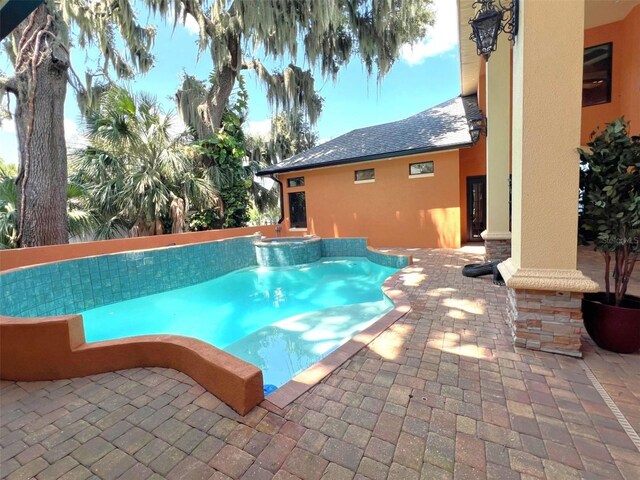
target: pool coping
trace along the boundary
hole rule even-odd
[[[331,353],[299,374],[265,398],[261,404],[268,409],[283,409],[325,378],[362,349],[368,345],[393,324],[410,312],[412,308],[407,295],[395,287],[396,280],[403,272],[404,268],[385,280],[382,289],[385,294],[394,304],[394,308],[385,314],[368,327],[350,339]],[[408,266],[412,266],[412,256],[402,255],[408,258]],[[367,247],[372,250],[377,250]]]
[[[290,244],[311,243],[315,243],[320,242],[324,239],[317,235],[310,235],[298,236],[284,237],[286,236],[278,237],[267,237],[263,235],[257,240],[253,242],[254,246],[263,247],[270,247],[286,245]]]

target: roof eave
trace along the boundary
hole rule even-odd
[[[408,150],[395,151],[350,158],[346,159],[334,160],[319,164],[311,165],[299,165],[277,169],[260,171],[255,174],[258,176],[266,176],[297,171],[309,170],[328,167],[358,163],[369,161],[379,160],[387,158],[394,158],[426,153],[432,153],[447,150],[472,147],[474,145],[472,141],[462,143],[433,147],[426,147]]]
[[[480,75],[482,59],[477,55],[475,43],[469,39],[470,30],[469,23],[469,19],[475,15],[474,0],[457,0],[458,25],[459,53],[461,88],[461,94],[464,96],[477,92],[478,84],[478,79]]]

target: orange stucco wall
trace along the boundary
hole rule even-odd
[[[633,134],[640,134],[640,6],[636,6],[623,20],[585,30],[585,48],[609,42],[613,42],[612,85],[611,102],[582,108],[582,115],[581,144],[586,144],[592,131],[598,126],[604,127],[606,123],[620,116],[624,115],[626,119],[631,121],[631,130]]]
[[[459,184],[461,216],[460,218],[461,242],[464,243],[468,241],[467,223],[467,189],[466,184],[468,176],[469,177],[486,175],[486,137],[481,134],[480,140],[473,147],[466,149],[461,149],[459,158],[460,166]],[[486,88],[486,80],[485,59],[480,59],[481,63],[480,74],[478,84],[478,100],[479,108],[486,113],[486,100],[485,96]]]
[[[138,367],[160,367],[173,368],[187,374],[243,416],[263,400],[263,377],[260,369],[213,346],[196,339],[173,335],[157,335],[143,336],[99,342],[85,343],[84,329],[81,315],[69,315],[68,316],[35,318],[16,318],[0,316],[0,379],[17,381],[55,380]]]
[[[627,119],[631,121],[631,129],[634,134],[640,135],[640,5],[634,8],[626,18],[623,26],[625,34],[624,37],[625,45],[623,63],[625,69],[623,74],[622,97],[622,112]]]
[[[460,164],[459,187],[460,195],[461,227],[460,225],[462,243],[468,242],[467,221],[467,177],[480,176],[486,175],[486,144],[485,137],[482,136],[478,143],[471,148],[460,150],[460,156],[459,160]]]
[[[204,231],[120,239],[50,246],[4,250],[0,250],[0,271],[8,270],[26,266],[105,254],[165,247],[172,245],[184,245],[211,241],[234,237],[250,235],[259,232],[266,236],[275,236],[275,225]]]
[[[285,233],[292,235],[305,233],[318,235],[322,237],[367,237],[370,245],[377,247],[435,247],[458,248],[460,243],[459,150],[408,156],[390,159],[288,173],[281,176],[284,187]],[[307,215],[307,232],[290,231],[288,192],[305,191]],[[434,161],[435,176],[409,179],[409,164],[421,161]],[[375,168],[375,183],[354,184],[354,170]],[[287,178],[305,176],[305,187],[287,188]]]

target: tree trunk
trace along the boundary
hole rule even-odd
[[[67,181],[67,162],[64,126],[64,108],[69,60],[67,51],[59,46],[54,46],[53,38],[50,33],[35,34],[47,30],[56,35],[56,21],[48,25],[49,13],[46,4],[39,7],[33,14],[33,24],[30,30],[26,21],[17,36],[33,37],[34,41],[25,49],[23,69],[18,63],[16,75],[18,83],[17,102],[15,116],[20,155],[20,169],[18,179],[18,216],[21,247],[68,243],[66,199]]]
[[[227,39],[227,46],[231,56],[231,60],[230,64],[224,66],[216,72],[215,81],[211,88],[207,97],[207,106],[212,128],[214,131],[218,129],[222,126],[223,115],[234,87],[240,65],[240,58],[241,54],[240,43],[240,37],[229,35]]]

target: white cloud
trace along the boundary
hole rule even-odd
[[[2,119],[0,126],[0,132],[7,133],[15,134],[16,133],[16,129],[15,122],[13,119],[8,119],[4,118],[6,119]]]
[[[261,137],[265,138],[270,134],[271,128],[271,118],[266,119],[257,121],[249,121],[247,124],[246,133],[249,135]]]
[[[6,162],[10,164],[18,164],[19,160],[18,143],[17,141],[15,121],[13,119],[3,118],[0,127],[0,157]]]
[[[74,121],[65,117],[64,122],[65,138],[66,140],[67,148],[72,150],[81,148],[85,147],[88,143],[86,138],[79,129],[78,124]]]
[[[187,14],[184,24],[185,27],[191,34],[198,35],[200,31],[200,28],[197,21],[193,16]]]
[[[18,144],[16,133],[15,120],[4,119],[0,128],[0,155],[7,163],[19,163]],[[65,136],[67,148],[71,150],[81,148],[87,145],[87,140],[80,130],[77,123],[69,118],[64,118],[64,124]]]
[[[266,177],[262,177],[254,176],[254,181],[256,181],[260,183],[263,187],[269,190],[274,186],[275,181],[270,178]]]
[[[427,58],[439,55],[450,51],[458,45],[458,31],[457,2],[453,0],[434,0],[435,20],[434,26],[430,28],[427,36],[419,42],[413,45],[406,44],[401,49],[401,59],[410,65],[420,64]]]
[[[172,114],[171,121],[169,130],[169,134],[174,138],[179,136],[183,134],[187,129],[186,125],[178,114]]]
[[[15,130],[11,131],[5,125],[6,121],[3,121],[3,125],[0,128],[0,156],[6,163],[18,164],[19,160],[17,137],[16,138]]]

